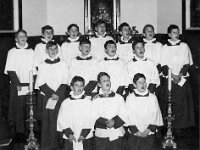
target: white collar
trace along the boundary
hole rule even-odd
[[[121,37],[121,41],[127,43],[128,43],[128,42],[132,37],[130,35],[128,40],[124,40],[122,35]]]
[[[149,93],[148,89],[147,89],[143,92],[141,92],[136,89],[134,89],[135,93],[139,95],[143,96]]]
[[[150,39],[152,40],[148,40],[145,38],[143,38],[143,41],[147,43],[151,43],[157,40],[155,39],[157,38]]]
[[[109,55],[105,54],[105,57],[109,59],[117,59],[119,57],[118,54],[115,54],[115,56],[111,57]]]
[[[106,32],[102,35],[99,35],[96,31],[96,36],[98,37],[102,37],[102,38],[106,36],[107,33]]]
[[[101,88],[100,87],[99,94],[104,95],[104,94]],[[111,89],[108,94],[108,95],[112,93]]]
[[[148,59],[144,56],[142,59],[140,58],[136,55],[134,56],[137,61],[145,61],[143,60]]]
[[[77,36],[77,37],[73,39],[74,38],[68,37],[68,41],[69,40],[72,42],[76,42],[80,37],[81,36]]]
[[[48,41],[46,39],[42,38],[41,37],[41,41],[45,42],[43,43],[48,43]]]
[[[16,43],[17,48],[24,49],[26,49],[28,47],[28,43],[26,42],[24,46],[22,47],[18,44],[20,43]]]
[[[71,97],[75,99],[80,99],[85,93],[85,91],[84,91],[79,95],[74,95],[74,91],[71,91],[70,94]]]
[[[167,41],[173,45],[175,45],[181,41],[181,40],[178,39],[177,41],[172,41],[171,39],[167,39],[169,40]]]

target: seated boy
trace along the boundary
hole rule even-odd
[[[117,52],[120,58],[124,60],[126,62],[130,61],[133,57],[134,55],[132,51],[132,43],[134,40],[134,39],[131,34],[131,30],[129,24],[125,22],[121,24],[120,25],[118,28],[121,35],[119,39],[118,38],[118,42],[117,44],[118,50]]]
[[[129,95],[126,100],[126,104],[129,118],[128,119],[128,126],[130,134],[129,138],[128,139],[128,144],[129,150],[150,150],[152,147],[154,139],[154,135],[158,126],[162,126],[163,122],[161,113],[156,96],[155,95],[150,93],[147,89],[147,85],[145,76],[142,74],[138,73],[134,75],[133,82],[135,88],[132,94]]]
[[[144,42],[141,40],[135,40],[132,45],[133,51],[133,52],[135,55],[135,57],[130,61],[127,64],[128,71],[129,83],[130,86],[129,87],[130,92],[134,91],[133,90],[132,84],[132,80],[135,74],[137,73],[141,73],[145,75],[146,77],[147,86],[150,92],[153,93],[155,92],[156,86],[157,86],[161,83],[160,82],[158,71],[155,65],[154,66],[154,61],[149,59],[144,56],[145,51],[144,46]]]
[[[42,130],[41,137],[41,149],[44,150],[49,150],[54,148],[58,148],[59,144],[58,146],[56,127],[57,117],[59,108],[63,99],[65,99],[68,80],[68,71],[66,63],[59,58],[58,55],[58,44],[52,41],[49,41],[46,45],[46,50],[48,54],[49,55],[47,59],[40,64],[38,70],[38,74],[36,82],[36,87],[40,89],[40,96],[39,94],[40,99],[37,101],[41,101],[42,109],[42,116],[41,114],[42,125],[41,132]],[[47,105],[50,104],[54,104],[55,106],[51,105]]]
[[[124,134],[123,126],[125,122],[126,118],[126,110],[125,103],[123,97],[112,91],[111,90],[111,84],[110,77],[107,73],[103,72],[100,72],[98,76],[98,84],[100,88],[99,94],[94,98],[93,103],[93,119],[96,121],[95,126],[95,150],[121,150],[122,142],[122,137]]]
[[[127,86],[126,81],[127,72],[125,62],[119,58],[117,54],[116,55],[117,48],[116,43],[112,40],[108,40],[104,45],[106,55],[105,55],[104,59],[100,60],[98,64],[99,68],[99,72],[105,72],[109,74],[111,78],[110,78],[112,85],[111,84],[111,89],[115,92],[116,92],[121,95],[122,95],[124,90],[125,86]]]
[[[50,41],[54,41],[53,39],[54,31],[53,27],[52,27],[48,25],[45,26],[41,28],[42,32],[42,36],[40,44],[39,42],[35,47],[34,54],[34,64],[37,69],[38,69],[39,64],[46,59],[47,59],[48,55],[46,51],[46,44]],[[59,51],[58,52],[59,57],[61,55],[61,51],[60,46],[58,46]]]
[[[65,149],[70,150],[79,150],[83,149],[84,150],[88,150],[92,149],[92,134],[91,129],[93,129],[92,118],[91,114],[92,108],[92,103],[91,99],[87,96],[85,95],[84,88],[85,82],[83,78],[79,76],[76,76],[72,79],[71,84],[71,88],[70,97],[64,100],[62,104],[61,105],[58,116],[57,125],[57,129],[59,132],[63,132],[63,137],[65,140]]]
[[[62,54],[64,60],[65,60],[68,66],[70,62],[72,58],[73,58],[79,55],[80,54],[79,49],[78,50],[80,40],[84,37],[82,35],[81,37],[79,30],[79,26],[76,24],[70,24],[67,29],[67,34],[69,35],[66,40],[61,46]]]
[[[90,40],[92,44],[92,48],[90,49],[92,49],[91,53],[95,58],[99,60],[103,58],[104,58],[105,54],[104,50],[104,46],[105,42],[109,40],[113,40],[114,39],[110,36],[106,34],[106,22],[102,21],[104,20],[100,20],[96,23],[95,30],[96,31],[94,37],[93,36]]]

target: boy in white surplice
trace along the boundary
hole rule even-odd
[[[92,149],[92,134],[91,130],[93,126],[92,122],[91,121],[91,116],[92,102],[90,98],[91,97],[86,96],[84,90],[84,88],[85,82],[83,78],[79,76],[76,76],[72,79],[71,84],[71,88],[70,97],[64,100],[60,108],[57,123],[57,129],[59,132],[63,132],[63,139],[65,139],[65,146],[64,144],[65,149],[70,150],[88,150]]]
[[[126,114],[126,109],[124,100],[122,96],[112,91],[111,90],[111,84],[110,77],[107,73],[103,72],[100,72],[98,76],[98,85],[100,86],[100,90],[98,95],[94,98],[93,103],[93,117],[96,122],[95,125],[95,150],[121,150],[122,140],[122,136],[124,135],[124,131],[123,126],[125,123],[127,112]]]
[[[163,122],[161,113],[156,96],[155,95],[150,93],[147,88],[146,77],[142,74],[138,73],[134,76],[133,81],[133,83],[136,89],[134,89],[133,93],[128,96],[126,102],[126,104],[128,112],[128,120],[127,125],[128,123],[129,132],[131,133],[128,139],[128,144],[129,150],[150,150],[153,144],[154,139],[154,135],[158,126],[162,126]]]

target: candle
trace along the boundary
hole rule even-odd
[[[90,0],[88,0],[88,30],[91,30],[91,5]]]
[[[33,72],[34,71],[30,70],[29,75],[29,90],[31,94],[33,91]]]
[[[170,68],[168,70],[168,91],[171,91],[172,85],[171,81],[172,79],[172,72]]]
[[[114,30],[117,30],[117,23],[116,10],[116,0],[114,0],[113,3],[113,11],[114,15],[113,13],[114,26]]]

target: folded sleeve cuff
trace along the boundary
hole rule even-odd
[[[56,93],[54,92],[56,91],[52,90],[46,83],[44,84],[41,86],[40,85],[40,90],[46,95],[49,97],[53,96],[51,95]]]
[[[125,89],[125,86],[119,86],[119,87],[116,92],[117,93],[121,95],[122,95]]]
[[[97,128],[101,128],[106,129],[107,125],[106,127],[106,123],[108,120],[104,118],[100,117],[96,120],[95,127]]]
[[[10,78],[11,82],[14,86],[20,86],[20,82],[18,77],[15,71],[8,71],[8,74]]]
[[[151,124],[146,128],[148,129],[152,132],[156,132],[156,130],[157,126],[155,125],[151,125]]]
[[[134,134],[138,132],[139,131],[137,127],[134,125],[132,126],[128,126],[128,127],[132,134]]]
[[[64,133],[67,137],[68,139],[71,133],[73,136],[74,133],[71,128],[66,128],[68,129],[63,130]]]
[[[180,72],[181,73],[185,76],[187,73],[189,68],[189,64],[187,64],[183,66]]]
[[[156,88],[156,84],[150,83],[148,87],[148,90],[152,93],[154,93]]]
[[[123,126],[124,122],[125,123],[118,115],[113,118],[113,119],[115,123],[114,126],[115,129],[120,127]]]
[[[91,129],[82,129],[81,133],[81,137],[82,135],[85,139],[89,133],[90,133]]]

